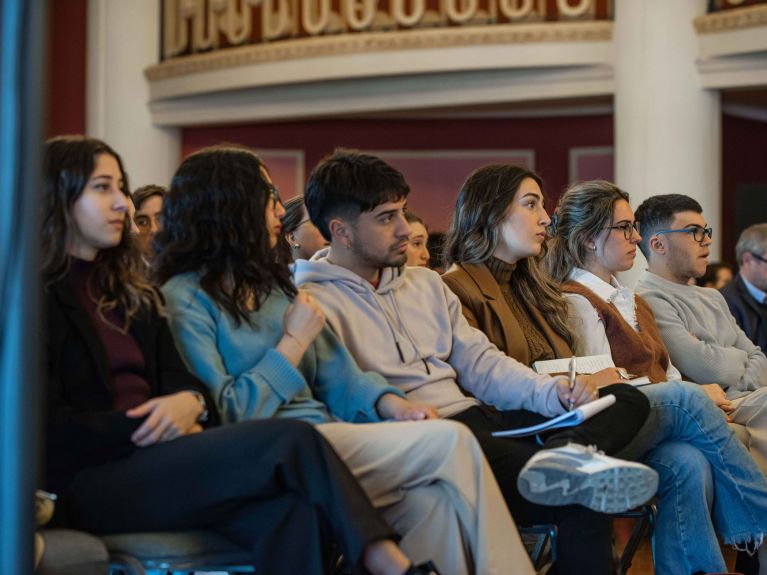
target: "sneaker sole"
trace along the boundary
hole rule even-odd
[[[656,493],[658,485],[658,475],[653,469],[630,466],[611,467],[601,471],[588,473],[572,468],[554,464],[537,466],[529,469],[523,469],[518,478],[517,485],[520,492],[525,499],[534,503],[550,506],[559,506],[578,504],[599,512],[611,514],[618,513],[634,508],[646,502]]]

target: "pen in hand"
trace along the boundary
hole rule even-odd
[[[573,407],[574,407],[573,394],[576,378],[576,357],[572,355],[569,365],[569,384],[570,396],[568,400],[568,411],[572,411]]]

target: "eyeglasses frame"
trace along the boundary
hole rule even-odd
[[[629,228],[623,228],[628,222],[618,225],[609,226],[604,229],[613,230],[621,230],[623,233],[624,239],[629,240],[633,237],[635,232],[638,235],[640,235],[639,226],[639,221],[631,222]]]
[[[149,235],[151,232],[151,224],[154,220],[155,227],[159,229],[162,223],[162,213],[152,216],[144,214],[136,214],[133,216],[133,220],[141,235]]]
[[[690,227],[675,229],[665,229],[654,232],[654,236],[672,233],[684,233],[691,234],[695,242],[702,245],[707,235],[710,240],[713,236],[713,228],[709,226],[709,227],[694,226]],[[703,234],[700,240],[696,239],[695,236],[699,231]]]

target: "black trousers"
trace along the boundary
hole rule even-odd
[[[548,419],[538,414],[522,410],[510,411],[498,411],[485,406],[473,407],[452,417],[468,426],[478,439],[493,471],[513,517],[519,525],[554,524],[558,526],[557,546],[558,562],[550,573],[579,575],[587,573],[593,575],[612,573],[611,517],[580,506],[549,507],[531,503],[521,496],[516,486],[517,477],[528,460],[541,449],[558,447],[570,442],[586,445],[594,445],[608,454],[614,454],[630,442],[644,423],[649,413],[649,403],[643,394],[628,384],[616,384],[600,389],[600,396],[611,393],[616,396],[616,404],[577,427],[554,431],[543,437],[544,447],[537,444],[534,438],[495,438],[491,434],[495,431],[532,425]]]
[[[78,528],[98,534],[199,529],[212,529],[253,552],[253,564],[259,573],[319,574],[327,572],[331,552],[336,542],[351,564],[359,564],[365,547],[374,541],[399,538],[376,512],[366,495],[334,451],[312,426],[295,420],[268,420],[225,426],[135,451],[128,457],[78,472],[66,495],[69,523]]]

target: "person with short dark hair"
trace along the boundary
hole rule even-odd
[[[437,414],[427,405],[413,403],[376,373],[361,371],[333,332],[325,325],[324,316],[315,299],[292,285],[288,267],[277,248],[284,210],[265,166],[250,149],[214,146],[199,151],[185,159],[174,176],[166,202],[164,228],[158,235],[157,274],[168,304],[172,328],[182,354],[193,373],[207,385],[218,404],[225,422],[259,419],[299,419],[316,425],[317,430],[330,442],[382,514],[402,536],[400,547],[415,564],[433,559],[441,573],[455,575],[507,573],[512,564],[522,573],[532,575],[532,569],[480,446],[466,427],[454,422],[433,420]]]
[[[243,423],[201,430],[219,423],[219,411],[205,387],[183,366],[167,323],[160,294],[144,279],[140,254],[131,241],[127,217],[129,186],[119,155],[104,142],[78,135],[50,139],[45,146],[43,164],[42,272],[45,298],[44,322],[46,413],[45,488],[59,494],[55,523],[101,534],[206,530],[216,532],[250,552],[249,561],[259,573],[326,574],[334,559],[333,550],[337,542],[352,565],[363,565],[377,574],[402,573],[396,561],[407,561],[396,545],[397,534],[382,520],[343,463],[321,435],[305,422],[287,420]]]
[[[739,269],[734,281],[720,289],[722,294],[739,326],[754,344],[758,345],[763,352],[767,352],[767,222],[748,226],[741,234],[736,245],[736,257]]]
[[[332,245],[309,262],[298,261],[295,272],[296,282],[319,300],[332,327],[362,368],[376,370],[413,400],[436,406],[441,417],[466,423],[477,436],[500,483],[510,511],[520,524],[557,523],[557,573],[611,574],[610,518],[601,513],[630,509],[655,493],[657,474],[643,465],[599,455],[586,446],[597,443],[610,454],[628,444],[645,420],[648,405],[641,394],[630,389],[631,406],[617,403],[611,408],[625,414],[626,426],[609,435],[604,442],[594,440],[594,425],[584,425],[556,432],[543,449],[533,438],[514,439],[493,437],[492,432],[536,422],[596,399],[597,390],[590,378],[578,377],[572,390],[566,377],[539,375],[498,350],[483,333],[471,327],[462,315],[460,301],[431,269],[404,266],[410,229],[404,214],[409,188],[400,172],[379,158],[351,150],[337,150],[317,164],[307,183],[305,199],[309,214]]]
[[[141,249],[147,259],[151,259],[153,255],[153,251],[151,243],[156,233],[161,227],[162,223],[161,218],[163,202],[163,197],[167,192],[164,187],[156,185],[148,185],[136,189],[132,195],[132,200],[135,207],[135,212],[133,219],[138,230],[138,237]]]

